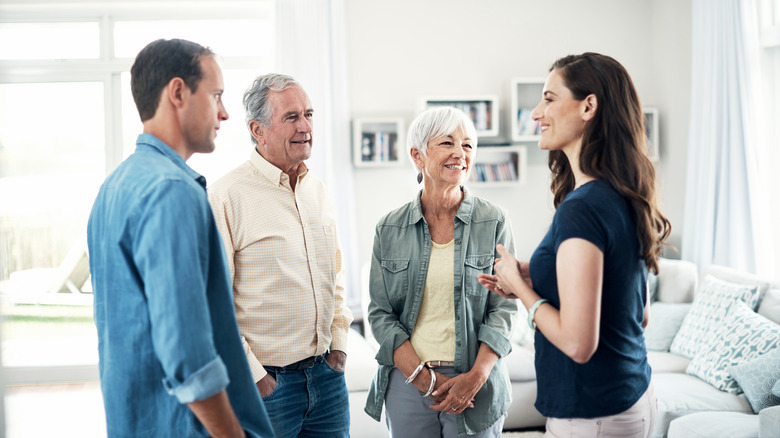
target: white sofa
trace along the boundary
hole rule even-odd
[[[766,408],[756,415],[745,394],[736,395],[720,390],[695,375],[685,374],[692,359],[667,351],[648,351],[648,358],[653,370],[652,379],[658,399],[659,414],[653,432],[654,437],[686,438],[699,437],[780,437],[780,405]],[[757,286],[761,299],[756,313],[780,325],[780,286],[754,276],[723,267],[712,266],[704,269],[699,277],[693,264],[685,261],[662,260],[660,272],[657,278],[657,300],[651,308],[650,325],[664,323],[664,315],[654,311],[657,303],[691,303],[700,290],[704,279],[710,276],[734,284]],[[780,347],[780,337],[775,337],[770,341]],[[672,333],[675,337],[680,333]]]
[[[648,359],[653,370],[652,379],[658,399],[659,412],[653,433],[654,437],[780,437],[780,406],[768,407],[756,415],[744,394],[736,395],[719,390],[698,377],[685,373],[691,359],[666,351],[648,351]],[[522,309],[518,314],[512,352],[504,359],[510,374],[513,399],[504,426],[505,430],[543,427],[546,420],[533,406],[537,393],[533,357],[533,339],[525,321],[526,314]],[[369,329],[367,339],[353,331],[350,335],[346,375],[348,388],[350,392],[351,436],[355,438],[388,437],[384,422],[377,423],[363,411],[368,389],[376,369],[375,353],[377,348]],[[657,305],[687,303],[692,302],[700,282],[695,265],[682,261],[662,259],[659,277],[651,279],[656,291],[648,329],[658,331],[658,325],[666,322],[661,311],[653,312]],[[763,298],[757,313],[780,325],[780,285],[770,283],[752,276],[721,267],[709,267],[702,272],[701,279],[709,275],[728,282],[758,286]],[[673,324],[663,330],[665,336],[675,336],[677,328]]]

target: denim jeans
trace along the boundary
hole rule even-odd
[[[300,370],[290,370],[283,367],[265,367],[267,371],[276,378],[276,388],[263,400],[277,438],[310,437],[341,437],[348,438],[350,422],[348,393],[344,373],[333,368],[325,360],[326,354],[316,358],[315,364],[311,368]]]

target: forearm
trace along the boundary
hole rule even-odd
[[[203,400],[188,403],[188,405],[198,419],[204,426],[211,436],[218,438],[221,437],[245,437],[245,434],[230,404],[227,392],[223,390],[215,395]]]
[[[486,381],[496,363],[500,356],[495,352],[485,343],[481,343],[474,365],[470,371],[484,377],[483,382]]]

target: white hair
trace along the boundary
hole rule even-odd
[[[472,120],[462,111],[456,108],[447,106],[439,106],[428,109],[417,116],[410,125],[407,137],[410,147],[419,150],[423,155],[427,155],[427,148],[428,142],[436,138],[446,136],[461,128],[471,140],[472,147],[476,148],[478,140],[476,130]],[[409,157],[416,169],[420,170],[410,155]]]

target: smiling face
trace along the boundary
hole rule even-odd
[[[304,90],[299,87],[292,87],[279,92],[273,91],[269,92],[269,103],[273,111],[269,128],[256,121],[250,122],[250,128],[257,141],[257,150],[268,161],[284,171],[295,169],[302,162],[310,157],[312,149],[312,137],[313,109],[308,97]]]
[[[222,95],[224,88],[222,73],[215,59],[211,56],[202,56],[200,62],[203,75],[196,88],[195,93],[190,94],[186,107],[183,108],[184,114],[181,119],[183,121],[182,134],[184,141],[184,146],[189,155],[196,153],[209,153],[215,150],[215,139],[221,122],[228,119],[228,114],[222,102]]]
[[[576,151],[581,144],[582,138],[586,123],[590,118],[588,97],[584,100],[576,100],[570,89],[566,87],[563,77],[558,70],[553,70],[549,75],[545,83],[543,97],[532,113],[533,119],[541,125],[541,135],[539,143],[539,147],[544,150]]]
[[[427,152],[424,156],[419,149],[412,149],[413,158],[416,164],[421,170],[427,183],[440,184],[455,186],[459,186],[465,182],[471,170],[471,164],[475,154],[474,142],[463,129],[458,129],[448,135],[434,138],[427,143]]]

